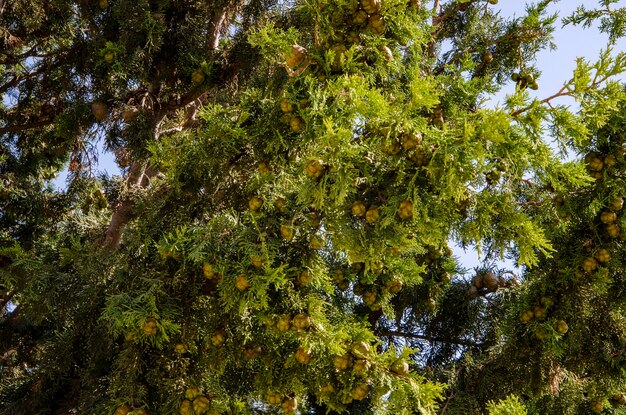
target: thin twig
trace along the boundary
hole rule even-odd
[[[442,411],[440,415],[444,415],[447,409],[449,403],[451,399],[453,399],[455,395],[453,391],[447,398],[445,403],[442,409]]]
[[[550,103],[553,99],[564,96],[572,96],[571,92],[566,92],[569,86],[571,85],[572,81],[570,81],[562,87],[558,92],[538,102],[540,104]],[[512,117],[516,117],[532,108],[536,104],[534,103],[528,106],[521,109],[515,111],[510,114]]]
[[[389,336],[409,338],[424,340],[431,342],[440,343],[454,344],[472,347],[472,346],[479,348],[480,344],[473,342],[462,340],[451,340],[447,339],[437,338],[430,336],[412,333],[407,333],[396,331],[380,331],[376,333],[380,336]]]
[[[571,79],[556,93],[540,101],[539,100],[539,104],[546,104],[550,105],[550,102],[554,99],[565,96],[574,97],[573,93],[568,89],[575,81]],[[606,75],[599,79],[597,79],[597,73],[595,78],[594,76],[594,80],[587,89],[592,89],[601,84],[605,82],[611,75]],[[536,103],[535,101],[534,103],[509,114],[514,118],[527,111],[533,107]]]

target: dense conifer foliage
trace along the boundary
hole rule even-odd
[[[549,15],[550,0],[529,4],[521,17],[502,18],[497,0],[17,0],[0,2],[0,320],[0,414],[213,414],[557,414],[626,413],[626,251],[624,245],[626,181],[626,89],[617,81],[626,68],[626,54],[611,48],[624,34],[626,10],[618,0],[603,0],[570,16]],[[543,91],[536,54],[551,46],[551,32],[560,24],[587,26],[597,23],[610,42],[593,63],[581,60],[560,91]],[[478,269],[464,270],[450,248],[453,243],[483,251],[486,263]],[[98,146],[114,154],[123,176],[110,176],[97,171]],[[488,101],[507,84],[516,87],[498,107]],[[66,189],[50,183],[64,168],[69,172]],[[503,270],[496,260],[507,256],[521,267]],[[562,96],[577,100],[576,110],[561,103]]]

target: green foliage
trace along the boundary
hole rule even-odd
[[[612,7],[612,5],[618,4],[620,0],[601,0],[599,5],[600,7],[596,9],[589,9],[583,5],[579,6],[573,14],[563,19],[565,24],[581,25],[584,27],[589,27],[593,24],[599,21],[599,30],[609,35],[611,43],[615,42],[619,39],[624,37],[626,28],[626,8],[622,7]]]
[[[283,2],[266,0],[236,1],[104,0],[55,2],[13,2],[0,7],[0,90],[3,95],[0,123],[0,414],[53,413],[175,414],[188,415],[303,413],[402,414],[558,414],[623,410],[625,361],[623,209],[625,160],[626,92],[613,78],[624,72],[625,55],[606,47],[595,64],[581,60],[561,91],[545,99],[533,98],[528,89],[540,89],[535,54],[548,47],[558,17],[547,13],[550,0],[528,5],[524,16],[502,19],[494,1],[314,0]],[[581,11],[565,22],[586,24],[597,18],[613,40],[622,35],[621,12],[602,0],[600,12]],[[99,177],[94,171],[97,141],[102,139],[115,158],[125,177]],[[485,264],[472,271],[461,269],[448,244],[453,243],[484,252]],[[511,78],[517,88],[499,109],[483,104]],[[69,173],[67,189],[55,189],[49,182],[66,165]],[[523,267],[516,271],[497,268],[493,261],[507,256]],[[579,112],[551,101],[567,95],[581,103]]]
[[[490,402],[486,405],[490,415],[527,415],[526,408],[517,396],[511,395],[505,399],[498,402]]]

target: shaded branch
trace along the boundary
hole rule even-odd
[[[103,248],[106,250],[112,250],[118,247],[121,241],[122,229],[130,218],[130,213],[134,203],[130,197],[127,197],[119,203],[113,214],[108,228],[105,234],[103,242]],[[129,170],[126,182],[127,190],[141,186],[141,182],[144,176],[145,168],[140,162],[134,162]]]
[[[378,331],[376,335],[383,336],[388,336],[408,338],[415,339],[426,340],[430,342],[441,343],[453,344],[466,346],[471,347],[480,347],[481,344],[469,341],[463,340],[453,340],[445,339],[424,335],[417,334],[413,333],[407,333],[396,331]]]
[[[2,306],[0,309],[0,316],[3,316],[6,312],[8,308],[8,305],[14,297],[16,295],[17,291],[10,291],[2,300]]]
[[[208,95],[205,90],[196,90],[191,91],[178,99],[160,106],[154,117],[154,138],[158,140],[161,134],[169,134],[193,127],[195,123],[195,116],[202,105],[206,100]],[[115,250],[121,242],[123,228],[130,219],[134,202],[132,197],[127,197],[119,203],[113,214],[102,243],[104,250]],[[151,178],[160,173],[156,170],[145,167],[142,163],[134,162],[129,170],[126,183],[127,189],[138,188],[146,188],[149,184]],[[237,0],[233,5],[225,7],[221,13],[217,13],[212,22],[213,27],[207,43],[210,49],[216,49],[220,41],[221,33],[228,21],[228,17],[244,2]],[[181,108],[186,108],[185,122],[181,125],[168,130],[159,131],[159,127],[167,117]],[[229,75],[234,77],[234,72]]]
[[[432,18],[432,22],[433,30],[431,34],[432,38],[427,47],[428,51],[428,56],[432,58],[435,56],[435,50],[436,40],[438,35],[440,31],[441,20],[444,20],[437,15],[440,5],[440,0],[435,0],[434,3],[432,13],[433,17]]]
[[[12,74],[12,79],[4,84],[0,86],[0,93],[5,93],[8,89],[17,87],[19,83],[25,80],[31,79],[45,73],[49,72],[53,69],[57,69],[58,60],[57,62],[50,62],[40,65],[37,69],[27,73],[20,76],[16,74]],[[18,62],[14,63],[16,64],[20,63],[23,59],[27,59],[31,56],[23,54],[19,56],[23,58]],[[57,52],[55,53],[51,53],[50,56],[55,55],[61,55],[61,52]]]
[[[446,401],[444,405],[440,414],[440,415],[444,415],[446,413],[448,406],[449,402],[453,399],[455,395],[454,391],[447,396]]]
[[[38,44],[34,44],[36,45],[32,47],[27,51],[17,55],[10,54],[6,54],[1,60],[0,58],[0,64],[5,65],[12,65],[21,64],[26,58],[33,57],[46,57],[50,55],[42,55],[32,54],[37,51]],[[1,5],[2,0],[0,0]]]
[[[41,120],[28,124],[18,125],[14,125],[0,128],[0,135],[7,133],[13,133],[18,132],[49,125],[53,123],[53,119],[44,119],[46,120]]]

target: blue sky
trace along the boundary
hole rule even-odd
[[[558,91],[565,81],[570,78],[575,67],[577,57],[584,57],[589,60],[594,61],[598,56],[600,50],[605,48],[609,38],[594,27],[586,29],[570,26],[563,28],[559,24],[554,35],[554,42],[558,48],[552,51],[548,50],[538,54],[538,66],[542,72],[540,80],[541,87],[535,94],[540,97],[544,97]],[[589,9],[598,8],[598,0],[562,0],[548,8],[553,13],[558,13],[561,18],[571,15],[581,4]],[[519,16],[523,14],[527,3],[514,0],[500,0],[497,7],[501,7],[501,16]],[[621,39],[614,47],[614,51],[626,51],[626,39]],[[507,93],[513,92],[514,86],[512,82],[503,91]],[[626,7],[626,0],[620,0],[614,7]],[[621,78],[626,80],[626,76]]]
[[[597,28],[568,27],[562,28],[560,23],[554,35],[554,42],[557,46],[557,50],[546,50],[538,55],[538,66],[542,73],[539,79],[540,87],[538,91],[534,92],[538,97],[550,96],[561,88],[564,82],[570,78],[575,67],[576,58],[581,57],[593,61],[598,57],[600,50],[607,46],[608,37],[598,32]],[[597,7],[598,0],[561,0],[549,8],[552,13],[558,13],[561,18],[572,14],[580,4],[590,8]],[[496,7],[500,7],[502,17],[523,16],[527,2],[521,2],[517,0],[501,0]],[[112,175],[121,173],[112,155],[101,151],[98,167],[94,170],[105,171]],[[460,247],[454,247],[455,254],[459,257],[461,264],[467,268],[472,268],[480,264],[477,253],[473,251],[464,252]],[[489,104],[495,106],[505,95],[514,92],[514,83],[510,82]],[[53,182],[60,187],[65,187],[66,172],[62,172]],[[626,51],[626,39],[622,39],[614,47],[614,51]],[[575,102],[565,98],[559,103],[572,105],[575,109]],[[615,6],[626,7],[626,0],[621,0]],[[502,265],[512,266],[511,262],[506,262]],[[621,78],[626,81],[626,76]]]
[[[601,49],[605,49],[608,42],[608,36],[599,32],[595,27],[584,29],[580,26],[576,27],[569,26],[564,28],[559,24],[554,35],[554,42],[557,46],[557,50],[547,50],[540,53],[537,59],[538,67],[542,73],[539,79],[540,87],[538,91],[533,92],[537,97],[544,98],[557,92],[572,75],[578,57],[583,57],[592,62],[596,60]],[[590,9],[597,7],[598,0],[562,0],[550,7],[551,13],[558,13],[561,18],[571,15],[581,4]],[[500,0],[499,5],[502,17],[523,15],[527,2],[522,2],[515,0]],[[480,262],[476,252],[472,250],[464,251],[458,247],[453,247],[456,255],[463,266],[469,269],[478,266]],[[512,82],[506,85],[503,89],[489,104],[496,105],[506,95],[514,92],[515,86]],[[561,98],[554,103],[569,105],[576,109],[576,104],[571,98]],[[615,52],[626,51],[626,39],[621,39],[614,47]],[[509,261],[504,261],[500,264],[510,269],[514,264]],[[616,6],[626,7],[626,0],[620,0]],[[622,80],[626,81],[626,76],[621,76]]]

